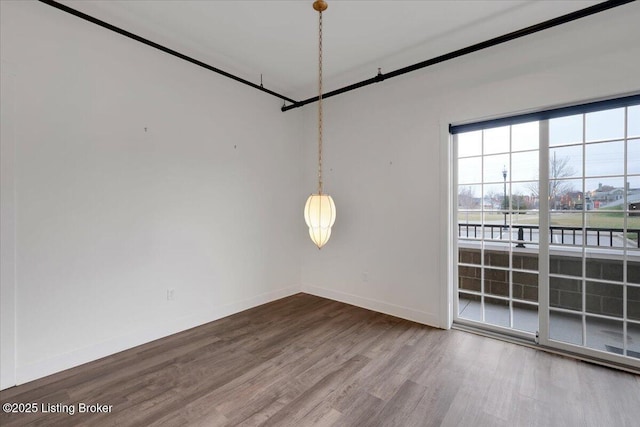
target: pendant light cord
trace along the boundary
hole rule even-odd
[[[319,63],[319,70],[318,89],[319,93],[318,102],[318,182],[318,194],[322,194],[323,187],[322,174],[322,153],[323,131],[323,119],[322,96],[322,24],[322,11],[319,11],[319,57],[318,55]]]

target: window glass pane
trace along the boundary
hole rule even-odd
[[[480,265],[481,262],[480,249],[476,247],[459,247],[459,263],[469,264]],[[480,270],[475,270],[471,271],[465,271],[465,277],[476,278],[480,279]]]
[[[585,197],[582,191],[582,180],[576,179],[560,179],[549,181],[549,206],[552,211],[581,210],[585,209],[588,210],[593,209],[589,194]],[[565,223],[554,223],[554,225],[570,225],[568,226],[581,225],[575,221],[582,218],[579,216],[571,215],[564,216]]]
[[[640,174],[640,139],[632,139],[627,141],[627,174]]]
[[[489,211],[485,211],[483,215],[484,231],[484,238],[487,240],[499,240],[501,241],[509,239],[510,234],[509,223],[509,217],[500,209]],[[495,244],[491,247],[495,249]],[[499,249],[503,249],[501,245]]]
[[[459,246],[464,248],[471,247],[478,247],[478,243],[473,240],[479,240],[482,236],[482,227],[475,224],[466,224],[462,223],[458,225],[459,241]]]
[[[504,170],[507,174],[506,180],[510,180],[509,171],[509,154],[503,154],[499,155],[484,156],[484,182],[504,182]]]
[[[586,253],[586,277],[592,279],[599,279],[611,281],[622,282],[623,278],[623,254],[622,250],[613,250],[609,248],[605,251],[603,247],[610,242],[601,237],[601,247],[597,248],[587,248]],[[593,243],[595,247],[595,240],[588,243]]]
[[[468,290],[477,292],[481,292],[481,267],[459,266],[459,290]]]
[[[627,356],[636,358],[640,359],[640,324],[628,323],[627,326]]]
[[[582,227],[583,218],[582,213],[584,206],[583,199],[580,192],[557,190],[558,197],[550,196],[550,207],[552,211],[549,216],[550,220],[550,225],[556,227]],[[556,182],[550,182],[550,187],[556,186]],[[587,211],[594,208],[591,206],[587,206]],[[575,185],[575,182],[571,182],[566,185]],[[563,243],[554,240],[550,243]],[[554,192],[550,190],[550,195]]]
[[[608,110],[585,114],[586,137],[586,141],[592,141],[624,138],[624,122],[625,108],[620,108],[616,109]]]
[[[509,302],[505,300],[497,299],[493,298],[485,297],[484,301],[485,301],[484,307],[485,309],[485,321],[488,323],[504,327],[510,327],[510,319]]]
[[[472,132],[461,133],[457,135],[458,151],[458,157],[465,157],[477,155],[482,155],[482,131],[476,131]]]
[[[536,149],[536,151],[530,151],[512,154],[511,179],[513,181],[524,181],[537,180],[539,168],[538,169],[539,153]]]
[[[565,147],[553,148],[549,150],[549,179],[559,179],[571,177],[580,177],[582,174],[582,155],[583,151],[582,146],[569,146]]]
[[[509,152],[510,127],[508,126],[483,130],[484,136],[484,154],[504,153]]]
[[[624,202],[624,181],[623,177],[617,177],[613,178],[593,178],[585,180],[585,186],[588,196],[593,204],[593,209],[598,210],[622,210]]]
[[[514,192],[512,185],[512,192],[510,200],[511,201],[509,213],[514,223],[519,222],[520,217],[527,214],[529,209],[532,209],[531,201],[531,197],[520,192]]]
[[[616,141],[612,142],[589,144],[585,145],[585,176],[623,175],[624,171],[624,141]]]
[[[578,279],[574,279],[559,277],[550,277],[549,280],[549,302],[550,306],[569,310],[582,311],[582,281]]]
[[[460,238],[478,239],[482,236],[481,213],[478,211],[468,211],[458,210],[458,234]]]
[[[566,116],[549,120],[549,145],[552,146],[581,142],[583,134],[583,115]]]
[[[630,260],[635,260],[640,254],[640,217],[628,217],[627,227],[625,236],[628,250],[628,255],[630,258]],[[640,279],[639,281],[635,283],[640,283]]]
[[[538,308],[536,305],[520,303],[521,302],[513,302],[513,320],[514,328],[532,333],[538,331]]]
[[[489,269],[485,269],[485,292],[489,294],[506,297],[510,296],[509,295],[509,273],[507,270]],[[505,256],[508,261],[508,254],[505,254]]]
[[[460,159],[458,162],[458,184],[480,183],[482,178],[482,157],[473,157],[471,158]]]
[[[629,258],[627,262],[627,282],[635,284],[640,285],[640,251],[629,251],[628,256]],[[639,298],[640,297],[640,293],[638,293]]]
[[[627,234],[627,244],[630,249],[640,249],[639,243],[640,237],[639,233],[640,231],[640,176],[636,176],[632,177],[627,177],[627,193],[626,197],[627,219],[627,229],[631,232]]]
[[[550,311],[549,316],[549,328],[550,338],[553,340],[565,342],[578,345],[582,345],[582,317],[581,315]]]
[[[460,185],[458,188],[458,208],[463,210],[468,209],[481,209],[481,200],[482,190],[481,185]]]
[[[515,271],[512,273],[513,277],[513,287],[512,292],[513,298],[527,301],[538,302],[538,274],[524,273],[524,272]]]
[[[484,255],[484,263],[486,266],[509,267],[509,252],[505,250],[498,250],[486,248]],[[490,273],[492,272],[488,270],[485,273],[485,280],[498,280],[505,283],[508,279],[508,274],[505,276],[506,271],[499,270],[495,272],[495,275]]]
[[[640,321],[640,287],[634,286],[627,286],[627,318],[633,320]]]
[[[587,246],[593,246],[617,248],[621,249],[624,245],[624,236],[622,232],[624,225],[624,212],[621,210],[618,211],[604,212],[597,212],[591,211],[586,213],[585,218],[585,225],[588,229],[588,237]]]
[[[525,123],[512,126],[512,151],[535,150],[539,148],[539,122],[535,122]]]
[[[482,320],[480,296],[471,294],[468,294],[460,292],[459,295],[459,316],[471,320],[480,321]]]
[[[623,240],[625,237],[622,232],[624,225],[624,219],[625,213],[621,210],[608,212],[596,212],[592,211],[585,214],[585,224],[589,232],[589,241],[587,241],[587,246],[605,246],[615,248],[621,248],[625,245]],[[598,237],[595,233],[600,233]]]
[[[623,323],[619,321],[586,316],[586,345],[591,348],[618,354],[623,355]]]
[[[628,116],[627,120],[628,128],[628,132],[627,137],[633,137],[640,136],[640,105],[628,107]]]
[[[487,184],[483,186],[483,203],[485,211],[490,211],[501,210],[504,203],[504,184]],[[484,220],[489,221],[498,219],[500,218],[489,218],[485,217]]]
[[[550,240],[551,244],[557,247],[580,246],[583,244],[584,236],[584,232],[580,226],[570,226],[563,225],[559,226],[552,226],[550,230]],[[564,272],[559,274],[565,274]]]
[[[590,281],[586,281],[586,311],[595,314],[616,317],[622,317],[623,313],[623,286],[619,285]]]
[[[539,186],[537,180],[531,180],[533,181],[513,183],[512,186],[512,193],[515,195],[522,195],[525,199],[526,209],[533,209],[538,207],[538,202]]]
[[[526,247],[530,249],[534,249],[535,251],[530,250],[526,252],[515,249],[512,258],[512,264],[514,269],[520,269],[525,270],[538,271],[538,260],[537,245],[527,242]],[[529,232],[525,233],[525,238],[528,238],[528,233]],[[537,239],[537,235],[536,237],[534,233],[534,239]]]

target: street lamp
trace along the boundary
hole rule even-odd
[[[504,181],[504,200],[503,205],[505,210],[504,211],[504,228],[507,228],[507,210],[509,207],[509,205],[506,192],[506,182],[507,172],[506,165],[503,165],[502,173]]]

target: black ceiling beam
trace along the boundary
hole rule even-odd
[[[375,77],[334,90],[322,95],[323,99],[338,95],[347,92],[372,84],[381,82],[385,80],[466,55],[522,37],[585,17],[592,15],[629,3],[636,1],[634,0],[609,0],[586,8],[521,29],[442,55],[408,66],[384,74],[379,71]],[[283,112],[309,104],[318,101],[318,95],[292,104],[283,106],[281,109]]]
[[[265,88],[261,85],[256,84],[193,58],[137,35],[74,9],[67,6],[51,0],[38,0],[43,3],[70,14],[124,36],[191,63],[256,89],[269,94],[287,102],[296,103],[296,101],[278,93]]]

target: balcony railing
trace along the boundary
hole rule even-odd
[[[552,244],[571,245],[582,245],[585,235],[588,246],[609,247],[635,247],[640,248],[640,229],[608,228],[556,226],[549,226],[549,240]],[[517,237],[511,239],[523,248],[527,242],[539,242],[539,227],[535,225],[514,225],[509,227],[499,224],[458,223],[458,237],[469,238],[482,238],[496,240],[506,240],[517,232]]]

